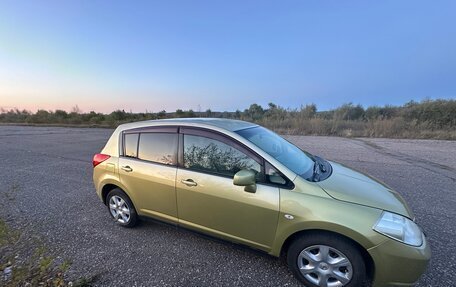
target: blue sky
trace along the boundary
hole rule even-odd
[[[411,100],[421,100],[427,98],[456,98],[456,1],[183,1],[0,1],[0,107],[15,107],[35,110],[39,108],[69,110],[77,104],[83,111],[109,112],[118,108],[137,112],[182,109],[234,110],[247,108],[252,102],[266,105],[270,101],[284,107],[295,108],[314,102],[321,111],[349,102],[365,105],[402,104]]]

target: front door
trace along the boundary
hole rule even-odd
[[[250,169],[256,171],[260,178],[262,171],[261,160],[235,143],[221,137],[198,131],[192,134],[191,130],[185,129],[183,137],[183,150],[182,163],[177,172],[176,182],[178,214],[180,224],[232,240],[248,244],[267,251],[271,246],[275,236],[279,212],[279,188],[258,183],[255,194],[244,191],[244,187],[233,185],[233,177],[236,172],[242,169]]]

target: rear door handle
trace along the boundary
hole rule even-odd
[[[132,172],[133,170],[130,166],[126,165],[128,166],[122,166],[121,169],[127,172]]]
[[[188,180],[181,180],[181,184],[182,183],[188,186],[197,186],[197,183],[195,182],[191,179],[186,179]]]

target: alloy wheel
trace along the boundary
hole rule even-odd
[[[124,199],[119,196],[115,195],[110,198],[109,205],[109,207],[111,214],[114,218],[117,221],[123,224],[125,224],[129,222],[130,218],[130,209],[128,205]]]
[[[317,286],[326,287],[337,287],[344,286],[349,283],[353,275],[353,268],[351,263],[347,257],[340,251],[332,247],[324,245],[313,245],[302,250],[298,256],[297,261],[299,270],[304,277],[310,282]]]

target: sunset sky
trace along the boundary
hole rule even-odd
[[[110,112],[116,108],[136,112],[184,109],[203,110],[207,109],[232,111],[246,108],[252,103],[266,104],[271,101],[283,107],[296,108],[309,103],[315,103],[321,111],[349,102],[365,105],[402,104],[411,100],[441,98],[456,99],[456,1],[175,1],[0,1],[0,108],[39,109],[70,109],[77,104],[82,111]]]

